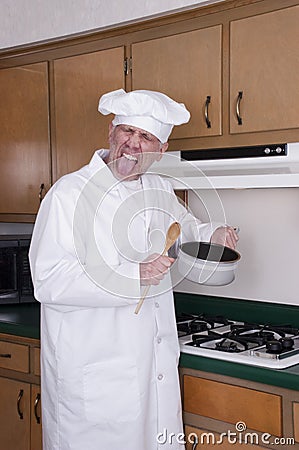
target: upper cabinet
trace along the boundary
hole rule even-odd
[[[88,163],[95,150],[101,148],[108,148],[108,124],[112,121],[112,116],[105,117],[98,112],[98,102],[101,95],[107,92],[124,87],[124,46],[116,48],[54,60],[54,121],[52,121],[53,143],[53,154],[55,150],[54,168],[55,172],[53,179],[57,179],[66,173],[74,171]]]
[[[171,138],[181,138],[222,135],[221,112],[222,98],[221,94],[222,68],[221,60],[222,56],[222,27],[219,25],[139,43],[132,44],[132,89],[147,89],[161,91],[176,100],[185,104],[191,114],[191,118],[188,124],[175,128]]]
[[[88,163],[95,150],[108,147],[108,128],[113,116],[104,116],[98,112],[98,101],[102,94],[122,87],[128,91],[138,89],[159,90],[185,105],[192,114],[189,123],[174,128],[169,143],[169,150],[191,150],[277,144],[299,141],[299,58],[298,53],[299,31],[299,0],[241,0],[224,0],[212,4],[170,15],[75,37],[71,37],[22,49],[0,52],[0,119],[1,123],[0,146],[1,173],[0,180],[0,220],[28,220],[34,220],[42,196],[52,183],[65,174],[76,170]]]
[[[233,134],[237,133],[256,132],[299,128],[299,115],[298,111],[299,99],[299,53],[298,49],[299,35],[299,5],[285,9],[238,20],[232,21],[230,25],[230,132]]]
[[[295,1],[287,0],[280,9],[273,10],[267,0],[220,12],[197,19],[190,19],[189,26],[193,28],[198,25],[197,29],[186,31],[186,22],[182,20],[170,35],[160,37],[161,29],[157,30],[159,34],[155,39],[148,39],[135,35],[140,41],[133,43],[131,47],[132,61],[132,89],[144,89],[159,90],[184,103],[191,113],[190,123],[175,128],[170,138],[170,150],[188,150],[204,148],[223,148],[299,141],[299,116],[298,112],[299,96],[299,62],[298,53],[299,31],[299,7]],[[164,31],[169,34],[169,28]]]
[[[0,69],[0,95],[1,99],[0,114],[1,131],[0,146],[1,173],[0,180],[0,213],[16,214],[36,214],[40,203],[39,194],[43,195],[43,190],[48,188],[50,184],[50,164],[48,79],[47,63],[44,62],[5,69]]]

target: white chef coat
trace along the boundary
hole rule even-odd
[[[41,364],[43,441],[43,450],[182,450],[181,438],[157,439],[158,433],[179,435],[182,431],[181,405],[178,372],[179,349],[169,274],[158,287],[152,287],[138,315],[133,314],[141,293],[138,261],[154,251],[163,252],[162,229],[164,236],[170,224],[176,219],[185,231],[184,238],[190,240],[197,231],[201,240],[209,240],[212,233],[220,224],[200,224],[177,201],[169,182],[156,175],[146,174],[141,177],[142,185],[117,182],[101,158],[103,151],[97,151],[88,165],[78,171],[63,177],[51,188],[42,202],[33,233],[29,256],[36,298],[41,304]],[[139,201],[136,214],[135,193],[148,207],[141,207]],[[132,213],[135,220],[128,221]]]

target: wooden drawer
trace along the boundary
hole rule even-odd
[[[29,373],[29,346],[2,341],[0,341],[0,368],[8,369],[17,371],[25,373]]]
[[[243,450],[248,447],[242,443],[230,443],[227,438],[224,437],[218,433],[205,430],[189,426],[185,426],[185,430],[186,450],[210,450],[213,448],[221,450]],[[257,445],[250,444],[250,450],[262,450],[266,447],[261,447]],[[194,443],[194,441],[199,443],[196,446]]]
[[[247,428],[271,434],[277,436],[282,436],[282,400],[279,395],[271,394],[256,390],[237,386],[187,375],[185,375],[183,380],[184,392],[184,411],[198,415],[234,424],[240,421],[246,422]]]
[[[296,442],[299,442],[299,403],[293,403],[293,419],[294,433],[294,437]]]
[[[38,348],[34,348],[33,355],[34,360],[33,363],[33,371],[34,375],[40,376],[40,349]]]

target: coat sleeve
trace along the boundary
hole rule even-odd
[[[61,311],[71,311],[79,308],[102,307],[118,307],[137,303],[140,295],[139,264],[126,262],[113,270],[107,269],[107,265],[101,263],[89,266],[88,271],[78,256],[73,237],[73,219],[76,200],[72,192],[61,193],[61,189],[57,192],[54,185],[43,200],[34,228],[29,254],[30,263],[34,287],[35,296],[38,301]],[[115,280],[112,285],[117,287],[117,294],[109,289],[109,283],[105,283],[106,287],[97,282],[96,273],[101,273],[101,278],[112,276],[114,271],[116,275],[121,282],[118,286]]]

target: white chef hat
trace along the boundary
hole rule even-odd
[[[122,124],[130,125],[147,131],[157,137],[161,143],[167,142],[168,138],[172,131],[174,125],[178,125],[189,122],[190,114],[183,103],[178,103],[173,100],[164,94],[158,92],[146,90],[137,90],[129,92],[120,89],[104,94],[99,101],[98,109],[102,114],[107,115],[111,113],[115,113],[115,117],[112,122],[114,126]]]

